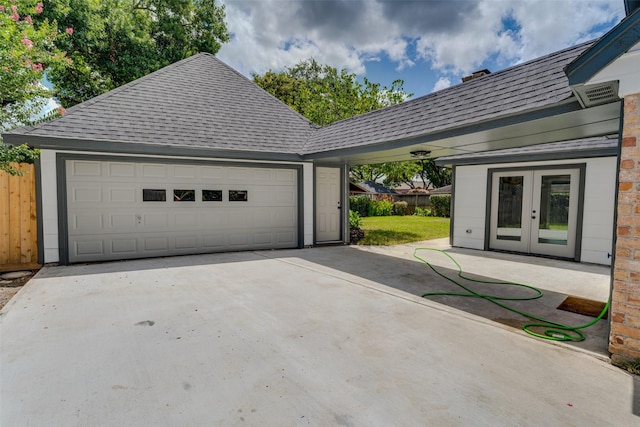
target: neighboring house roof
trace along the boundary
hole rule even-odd
[[[610,156],[615,156],[617,152],[618,138],[596,137],[592,138],[581,139],[516,148],[442,157],[435,160],[438,165],[463,165],[531,161],[539,161],[555,159],[565,159]]]
[[[165,154],[167,149],[228,150],[247,152],[296,154],[300,152],[304,143],[315,128],[313,124],[233,69],[209,53],[201,53],[180,61],[116,89],[70,108],[61,118],[32,127],[23,127],[4,134],[41,147],[76,144],[74,148],[87,149],[109,148],[117,151],[125,148],[130,151],[152,152],[160,147]],[[109,146],[105,142],[115,142]]]
[[[563,70],[565,66],[590,46],[593,42],[587,42],[483,77],[400,104],[347,119],[321,128],[311,136],[304,149],[306,154],[384,143],[407,140],[475,124],[492,119],[533,110],[565,102],[575,101]],[[577,102],[573,109],[581,109]]]
[[[430,195],[436,195],[447,194],[451,194],[452,192],[452,185],[448,185],[446,186],[445,186],[430,190]]]
[[[367,193],[367,190],[364,188],[360,186],[360,185],[350,181],[349,184],[349,192],[352,193]]]
[[[396,192],[401,191],[406,191],[415,188],[420,188],[424,187],[425,183],[420,179],[413,179],[412,182],[413,186],[410,186],[410,185],[406,183],[402,183],[395,187]],[[431,184],[428,180],[426,184],[427,188],[431,186]]]
[[[393,190],[388,188],[381,184],[371,181],[358,182],[358,186],[366,190],[366,192],[378,194],[393,194],[396,192]]]

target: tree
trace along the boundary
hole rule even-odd
[[[69,33],[59,33],[55,24],[45,19],[36,28],[33,17],[42,13],[44,3],[25,0],[0,3],[0,122],[1,130],[5,131],[18,126],[31,123],[51,96],[51,92],[39,82],[43,79],[44,73],[66,68],[69,64],[64,52],[55,47],[54,43],[59,39],[70,39]]]
[[[103,93],[199,52],[207,52],[215,54],[229,37],[225,21],[225,5],[216,5],[214,0],[57,0],[36,19],[36,25],[43,25],[46,21],[55,22],[62,28],[72,28],[73,37],[55,40],[55,47],[67,52],[74,64],[70,67],[53,70],[49,77],[56,89],[56,96],[64,107],[69,107]]]
[[[21,175],[22,173],[19,169],[14,166],[13,163],[33,163],[38,157],[40,153],[39,150],[30,148],[24,144],[14,147],[4,144],[0,144],[0,171],[4,171],[11,175]]]
[[[361,182],[368,181],[375,182],[379,179],[383,178],[385,175],[384,169],[383,171],[384,164],[371,164],[369,165],[353,166],[350,171],[351,179],[357,182]]]
[[[365,78],[359,83],[356,74],[348,73],[346,69],[338,70],[332,66],[318,64],[312,57],[280,72],[269,71],[262,75],[253,74],[253,81],[268,92],[316,124],[324,125],[389,106],[401,103],[413,95],[403,92],[403,80],[396,80],[388,87],[372,82]],[[383,175],[382,165],[365,165],[351,167],[351,177],[358,182],[379,180]]]
[[[451,169],[436,165],[434,159],[425,159],[416,161],[420,164],[420,170],[418,173],[425,184],[426,189],[426,182],[430,182],[434,188],[439,188],[447,185],[451,185],[452,181],[452,174]]]
[[[45,19],[37,26],[33,25],[35,18],[43,13],[44,3],[31,0],[13,0],[9,2],[0,2],[0,131],[5,131],[21,125],[31,124],[42,119],[39,114],[51,95],[50,91],[40,83],[45,73],[55,70],[62,70],[70,64],[64,52],[54,46],[56,41],[70,37],[71,31],[59,32],[57,26]],[[0,137],[0,170],[13,175],[20,175],[19,171],[10,163],[17,162],[33,162],[39,154],[38,150],[32,150],[25,145],[11,147],[3,143]],[[55,111],[44,118],[54,117],[62,112]]]
[[[384,184],[393,187],[405,183],[411,188],[415,188],[414,178],[419,177],[422,181],[424,189],[429,187],[438,188],[451,184],[451,170],[447,168],[436,165],[434,159],[422,159],[420,160],[399,162],[387,163],[383,164],[381,169],[385,177]]]
[[[420,165],[415,161],[407,161],[403,162],[395,162],[385,163],[382,168],[385,175],[384,184],[389,187],[394,187],[404,183],[408,185],[410,188],[414,188],[413,178],[420,172]],[[426,189],[426,182],[425,187]]]
[[[403,80],[396,80],[388,87],[372,82],[365,78],[362,83],[358,81],[356,74],[348,73],[346,69],[338,70],[332,66],[318,64],[315,59],[308,59],[280,72],[269,71],[262,75],[253,74],[253,81],[258,85],[313,122],[319,125],[325,125],[360,114],[372,111],[384,107],[400,103],[412,95],[403,92]]]

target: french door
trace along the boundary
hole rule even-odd
[[[503,171],[492,173],[490,231],[490,248],[528,253],[571,258],[575,258],[579,203],[580,181],[580,168],[575,168],[562,169]]]

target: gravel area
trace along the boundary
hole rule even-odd
[[[13,297],[33,276],[38,270],[34,270],[29,272],[30,274],[27,276],[15,279],[3,279],[0,273],[0,309],[2,309]]]

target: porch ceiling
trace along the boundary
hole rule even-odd
[[[389,140],[374,144],[328,151],[304,156],[321,162],[357,165],[387,162],[412,160],[410,152],[417,150],[430,150],[430,158],[513,148],[583,138],[617,134],[619,129],[620,102],[583,109],[576,101],[541,110],[458,128],[452,128],[447,131],[423,135],[406,139]]]

